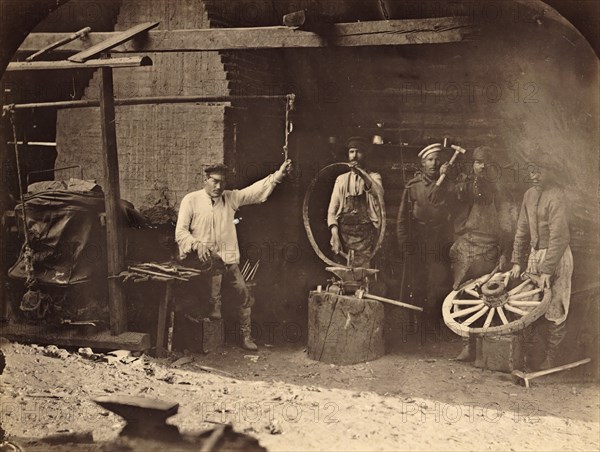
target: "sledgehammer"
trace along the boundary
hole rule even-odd
[[[453,165],[455,161],[459,154],[465,154],[466,150],[460,146],[454,145],[449,146],[455,151],[448,163],[451,167]],[[437,186],[440,186],[444,180],[446,176],[446,174],[442,174],[439,178],[436,183]]]
[[[535,378],[546,375],[573,368],[590,362],[591,361],[590,357],[582,360],[556,367],[545,370],[535,372],[527,373],[522,371],[516,370],[512,372],[512,376],[516,383],[523,383],[526,388],[529,388],[529,381]]]

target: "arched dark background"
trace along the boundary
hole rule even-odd
[[[538,151],[548,152],[554,164],[568,176],[568,195],[573,209],[576,227],[573,242],[574,252],[578,254],[577,290],[597,289],[586,303],[595,308],[581,313],[582,319],[595,318],[596,322],[591,331],[597,345],[598,245],[600,241],[598,232],[598,70],[600,2],[583,0],[547,0],[548,9],[541,1],[517,1],[523,8],[525,22],[491,21],[481,23],[479,39],[488,40],[487,47],[478,47],[477,40],[466,44],[473,58],[490,59],[490,71],[502,67],[501,79],[518,78],[520,74],[532,74],[536,87],[548,103],[527,104],[505,102],[486,107],[485,114],[496,113],[495,120],[514,129],[514,133],[503,134],[501,145],[516,161],[526,162]],[[5,67],[24,38],[45,16],[69,0],[0,0],[0,73],[4,72]],[[435,74],[427,80],[460,79],[461,65],[453,65],[449,73],[442,73],[439,66],[435,68],[437,50],[403,48],[395,57],[393,49],[384,49],[379,58],[396,61],[419,74],[418,65],[430,64]],[[296,62],[286,56],[286,63],[292,67],[297,63],[296,79],[301,79],[305,70],[307,84],[312,80],[318,83],[328,79],[327,67],[318,64],[319,58],[328,58],[327,51],[314,58],[313,67],[302,64],[302,57]],[[321,104],[312,107],[316,119],[314,125],[307,119],[299,124],[312,132],[310,136],[300,133],[293,139],[308,148],[321,146],[315,139],[326,137],[326,127],[318,121]],[[0,211],[10,208],[9,193],[15,194],[15,186],[5,173],[2,178],[3,186],[0,195]],[[377,12],[378,1],[357,2],[356,11],[361,10],[363,20],[381,19]],[[392,18],[411,18],[404,6],[412,2],[402,0],[386,0]],[[339,64],[351,64],[348,59],[355,58],[368,64],[368,52],[340,52]],[[10,131],[6,129],[6,121],[1,121],[0,138],[3,142],[10,140]],[[452,45],[448,45],[449,53],[440,58],[465,57]],[[495,49],[488,46],[495,36],[504,36]],[[364,81],[357,77],[357,83],[367,85],[372,82],[367,75]],[[539,27],[531,28],[531,22],[539,19]],[[538,58],[545,51],[549,56],[545,61]],[[0,158],[4,169],[7,156],[3,154]]]

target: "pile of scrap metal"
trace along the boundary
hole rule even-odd
[[[122,272],[117,276],[123,279],[124,282],[133,282],[135,283],[147,281],[173,281],[171,280],[188,281],[194,277],[210,271],[212,266],[210,260],[205,267],[200,269],[185,267],[177,264],[167,263],[140,263],[128,266],[128,270]]]

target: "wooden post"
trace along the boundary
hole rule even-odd
[[[121,218],[119,210],[120,198],[119,171],[117,149],[112,67],[102,67],[100,71],[100,105],[105,187],[106,235],[107,239],[108,283],[108,289],[110,316],[110,325],[112,334],[117,335],[125,331],[127,326],[126,307],[120,279],[115,277],[124,269],[124,258],[123,254],[124,248],[121,233]]]
[[[165,332],[168,309],[170,301],[173,296],[173,289],[174,281],[166,281],[165,297],[161,300],[158,309],[157,332],[156,337],[156,357],[161,358],[166,357],[165,346]]]

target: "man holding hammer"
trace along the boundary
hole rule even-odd
[[[423,148],[418,155],[421,160],[421,171],[407,183],[402,199],[397,224],[397,232],[401,255],[408,272],[413,292],[413,297],[421,301],[424,311],[423,327],[421,336],[427,332],[436,332],[440,319],[441,304],[450,287],[448,250],[452,242],[452,227],[448,200],[449,192],[444,181],[448,168],[454,161],[457,155],[465,151],[461,148],[453,145],[455,153],[450,162],[440,165],[440,153],[444,147],[441,143],[436,143]]]
[[[493,163],[493,150],[487,146],[479,146],[472,153],[472,168],[464,173],[460,173],[454,183],[447,187],[452,192],[451,201],[454,224],[454,243],[450,250],[454,280],[452,289],[456,290],[463,282],[497,270],[506,270],[510,259],[512,226],[510,219],[508,201],[502,190],[495,182],[489,169]],[[464,338],[462,351],[456,359],[460,361],[473,361],[475,357],[473,338]]]

